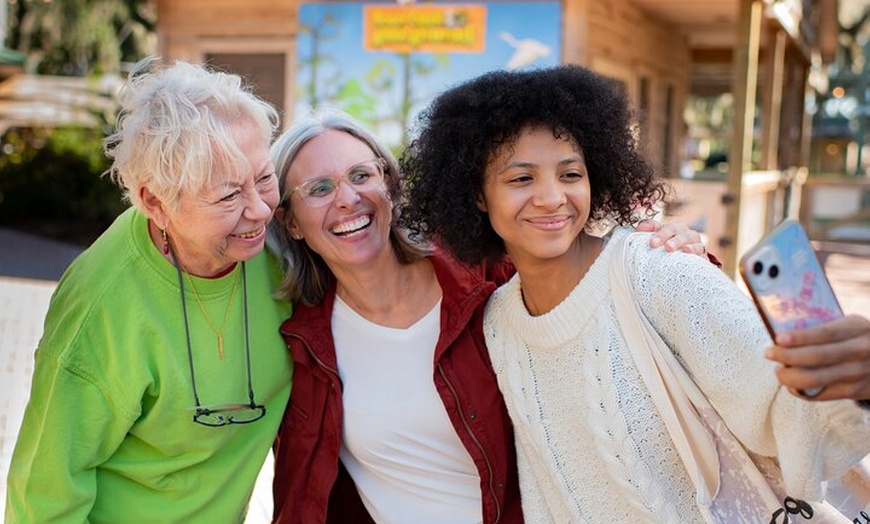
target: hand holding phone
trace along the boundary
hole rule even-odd
[[[798,221],[788,219],[778,225],[740,259],[739,270],[772,338],[785,331],[812,327],[842,317],[843,313],[828,280],[804,231]],[[818,395],[822,388],[800,391],[809,398]]]

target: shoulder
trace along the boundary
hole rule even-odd
[[[246,292],[248,296],[246,303],[247,307],[250,311],[251,322],[274,322],[276,335],[280,326],[294,315],[295,307],[291,301],[278,296],[277,290],[281,281],[281,272],[275,258],[271,255],[263,251],[245,263]]]
[[[136,274],[136,268],[132,268],[134,257],[131,252],[130,242],[127,238],[131,225],[131,211],[123,214],[89,247],[71,264],[62,277],[52,297],[47,316],[45,328],[47,333],[52,329],[66,323],[66,329],[81,328],[93,311],[102,308],[115,309],[113,305],[125,294],[123,274]]]
[[[70,267],[60,281],[53,295],[45,318],[44,329],[38,350],[43,355],[53,355],[65,367],[99,375],[104,364],[102,354],[111,350],[130,362],[138,358],[137,353],[142,348],[137,344],[133,348],[129,343],[134,340],[142,340],[143,330],[149,326],[165,325],[165,313],[177,307],[178,293],[168,263],[164,274],[155,271],[141,254],[145,246],[137,244],[135,228],[140,226],[144,229],[144,218],[131,208],[119,217]],[[139,237],[147,235],[140,230]]]
[[[434,250],[428,258],[435,264],[436,268],[441,267],[454,273],[467,275],[474,279],[485,282],[491,282],[498,286],[506,282],[516,271],[514,266],[509,258],[505,257],[495,260],[486,260],[479,264],[470,265],[463,263],[458,260],[447,250],[439,246],[435,246]]]
[[[679,251],[669,252],[662,247],[654,248],[650,246],[651,233],[634,232],[630,230],[622,229],[618,238],[625,237],[625,260],[632,280],[636,283],[645,283],[656,282],[665,288],[680,285],[686,285],[691,282],[711,278],[723,283],[730,282],[726,275],[714,264],[710,262],[707,258]]]
[[[485,310],[485,319],[487,323],[491,323],[500,321],[511,313],[516,311],[520,308],[525,308],[522,299],[521,284],[518,272],[512,276],[509,280],[497,288],[491,296]]]

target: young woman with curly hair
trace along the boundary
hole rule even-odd
[[[631,232],[628,227],[662,197],[664,188],[640,152],[626,98],[606,79],[575,65],[533,71],[489,73],[444,92],[421,116],[419,133],[401,163],[410,188],[401,216],[407,227],[436,241],[462,261],[471,265],[509,255],[518,273],[491,296],[484,315],[484,333],[490,357],[514,427],[523,511],[527,522],[705,522],[704,510],[696,501],[695,486],[652,399],[617,320],[608,267],[616,245]],[[721,271],[698,256],[667,256],[637,235],[626,246],[627,276],[641,309],[743,445],[753,452],[779,459],[788,493],[810,501],[821,499],[824,479],[842,472],[866,455],[870,420],[851,402],[807,403],[783,392],[762,352],[771,342],[750,300]],[[768,522],[772,515],[744,515],[734,506],[727,522]]]

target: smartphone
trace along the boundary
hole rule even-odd
[[[811,244],[803,228],[797,220],[786,219],[774,228],[740,259],[739,271],[772,338],[785,331],[812,327],[842,317],[842,310]],[[801,391],[805,396],[812,397],[821,393],[821,387]]]

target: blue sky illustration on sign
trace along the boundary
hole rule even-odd
[[[532,1],[458,4],[431,3],[405,5],[357,2],[303,3],[300,9],[300,27],[297,42],[296,104],[293,111],[297,117],[316,109],[336,108],[352,114],[396,149],[404,146],[415,117],[440,91],[461,81],[491,70],[547,67],[559,64],[561,51],[561,8],[559,2]]]

